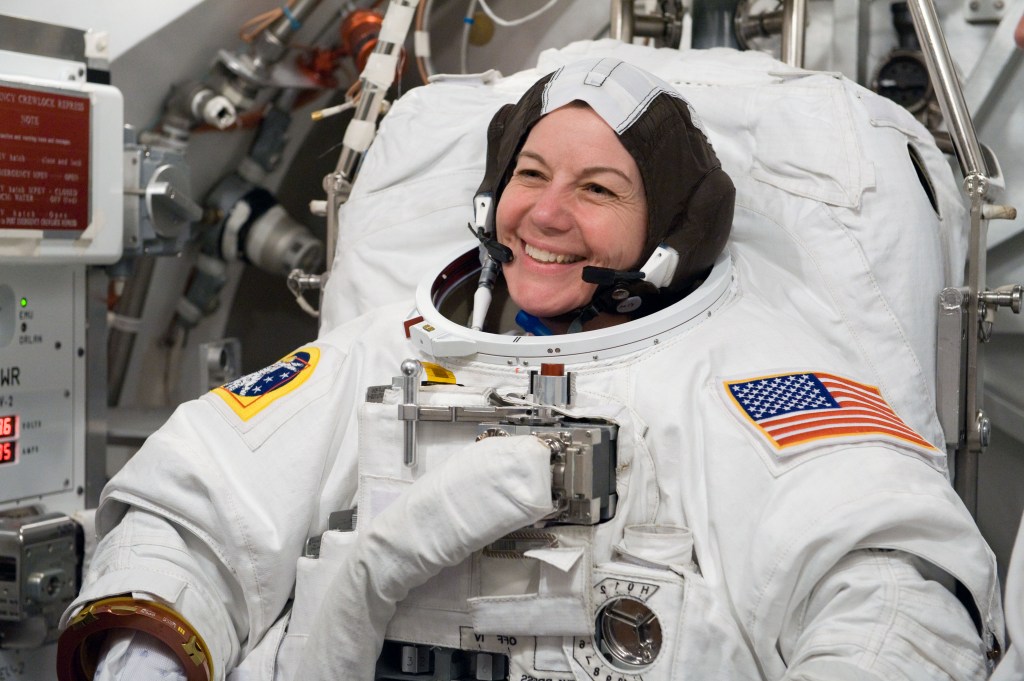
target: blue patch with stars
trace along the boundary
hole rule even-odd
[[[287,356],[272,365],[214,389],[213,393],[221,397],[228,406],[245,422],[278,399],[298,388],[312,375],[320,356],[319,348],[305,347]]]

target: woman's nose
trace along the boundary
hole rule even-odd
[[[571,206],[571,197],[564,189],[550,184],[538,195],[530,211],[530,217],[539,228],[555,231],[563,231],[571,228],[573,224],[573,218]]]

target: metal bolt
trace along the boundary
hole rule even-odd
[[[1001,11],[1004,9],[1005,5],[1003,1],[1001,0],[996,0],[994,3],[994,8],[997,10]]]
[[[980,446],[987,447],[991,440],[991,421],[983,412],[979,412],[977,422],[977,426]]]
[[[944,310],[952,311],[961,308],[963,304],[964,298],[963,292],[959,288],[953,287],[949,287],[942,290],[940,294],[940,304]]]
[[[979,4],[976,0],[969,3],[969,7],[971,11],[978,11],[979,8]]]

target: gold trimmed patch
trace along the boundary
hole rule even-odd
[[[320,356],[319,348],[310,346],[299,349],[267,367],[214,389],[212,392],[222,398],[241,420],[247,421],[278,399],[299,388],[313,373]]]

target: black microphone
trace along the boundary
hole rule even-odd
[[[585,282],[602,286],[610,286],[620,282],[641,280],[645,278],[645,274],[641,271],[624,271],[601,267],[591,266],[584,266],[582,273],[582,278]]]
[[[513,261],[513,254],[510,248],[500,243],[495,239],[485,234],[482,228],[479,231],[475,230],[471,224],[467,224],[468,229],[481,243],[491,258],[498,262],[504,264]]]

